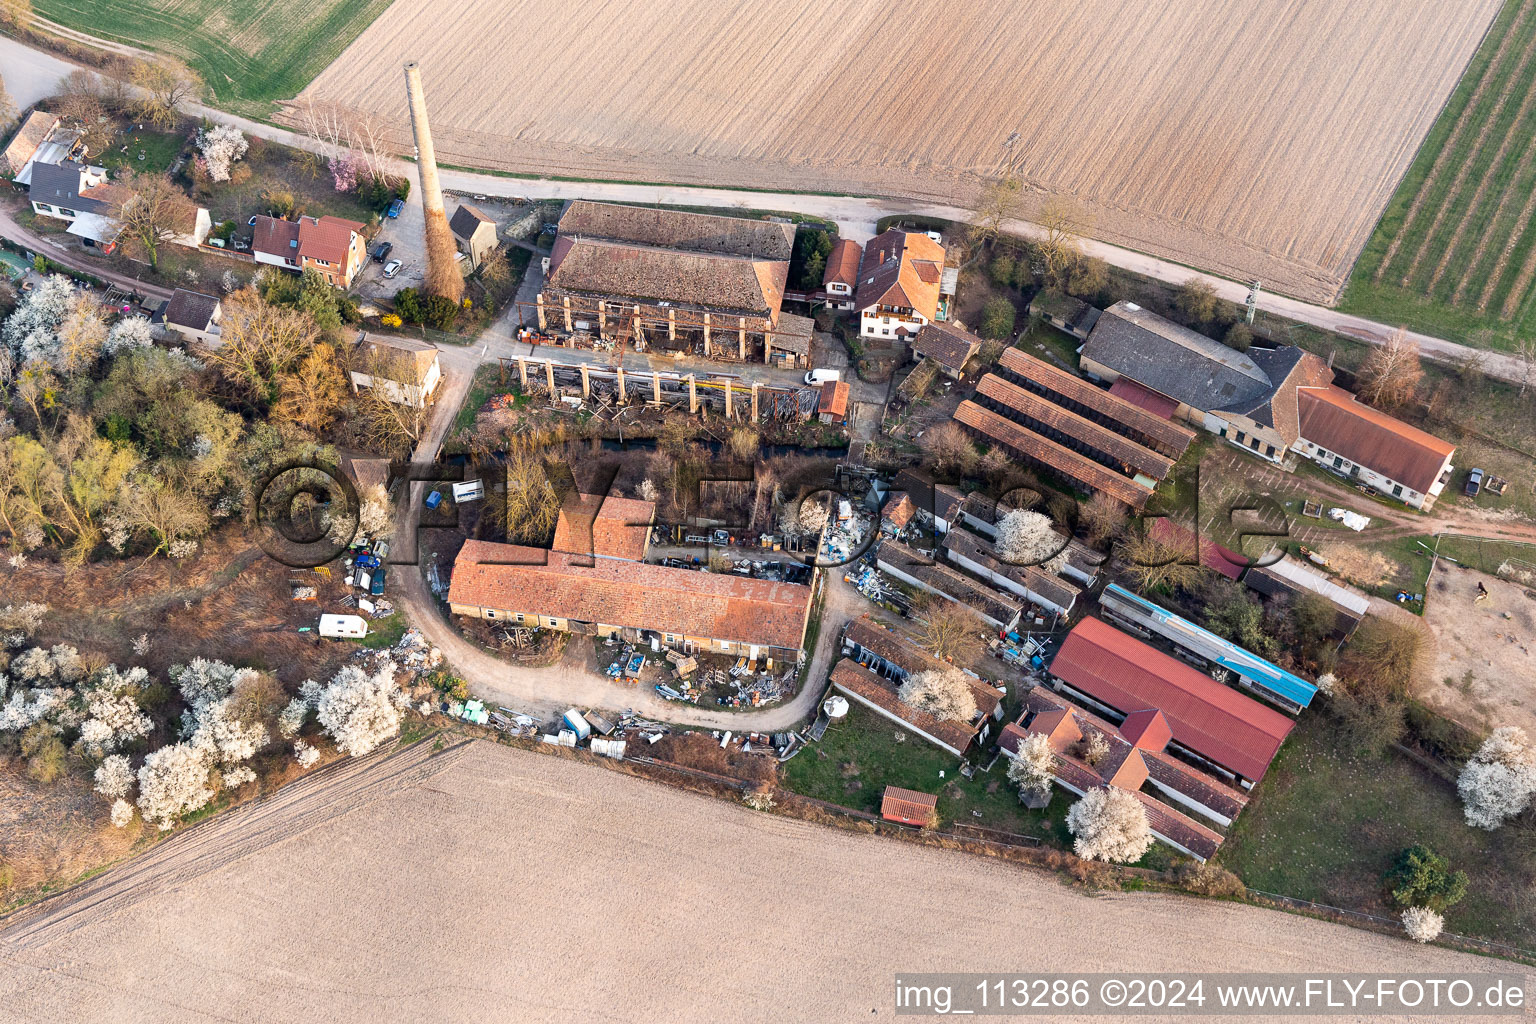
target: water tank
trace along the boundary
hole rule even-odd
[[[827,699],[822,706],[824,712],[832,719],[836,719],[846,716],[849,709],[849,705],[846,699],[838,694]]]

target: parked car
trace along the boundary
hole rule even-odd
[[[384,263],[393,247],[392,243],[387,241],[377,243],[371,253],[372,260],[377,263]]]
[[[813,369],[805,374],[804,381],[807,385],[818,385],[824,383],[836,382],[840,380],[840,371],[835,369]]]
[[[385,278],[394,278],[403,265],[401,260],[395,259],[388,262],[384,267],[383,274]]]
[[[386,578],[386,567],[380,566],[373,571],[370,586],[370,594],[374,596],[379,596],[384,593]]]
[[[232,245],[234,250],[239,251],[249,251],[251,242],[243,238],[237,237],[232,239]]]
[[[1483,484],[1484,472],[1481,468],[1473,468],[1469,474],[1467,482],[1463,491],[1467,496],[1475,498],[1479,493]]]
[[[387,216],[392,219],[398,217],[404,206],[404,201],[401,199],[396,199],[390,205],[387,212]]]
[[[227,243],[223,238],[209,238],[206,244],[212,247],[221,248],[225,248]]]

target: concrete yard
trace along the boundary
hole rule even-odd
[[[0,1017],[30,1022],[358,1021],[842,1021],[891,1014],[893,975],[902,970],[1501,971],[1506,964],[1272,911],[1187,898],[1139,894],[1087,895],[1043,874],[987,859],[787,820],[569,761],[473,741],[434,754],[430,741],[393,756],[346,761],[170,840],[151,852],[9,920],[0,938]]]

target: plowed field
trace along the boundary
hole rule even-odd
[[[423,65],[440,161],[525,173],[837,192],[967,202],[983,180],[1013,169],[1039,191],[1072,195],[1097,219],[1097,236],[1316,300],[1331,300],[1500,6],[1498,0],[1408,5],[1395,0],[1288,0],[1260,5],[1234,0],[1149,4],[1135,0],[970,0],[942,5],[905,0],[692,0],[580,4],[543,0],[397,0],[305,93],[396,114],[408,132],[401,63],[413,58]]]

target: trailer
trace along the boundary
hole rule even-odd
[[[468,481],[452,484],[452,492],[454,503],[459,504],[483,498],[483,484],[480,478]]]
[[[563,722],[577,735],[580,740],[587,740],[591,734],[591,726],[579,710],[572,708],[566,711],[563,716]]]
[[[358,639],[365,637],[368,632],[366,620],[356,615],[325,614],[320,617],[319,632],[321,636],[333,638]]]

